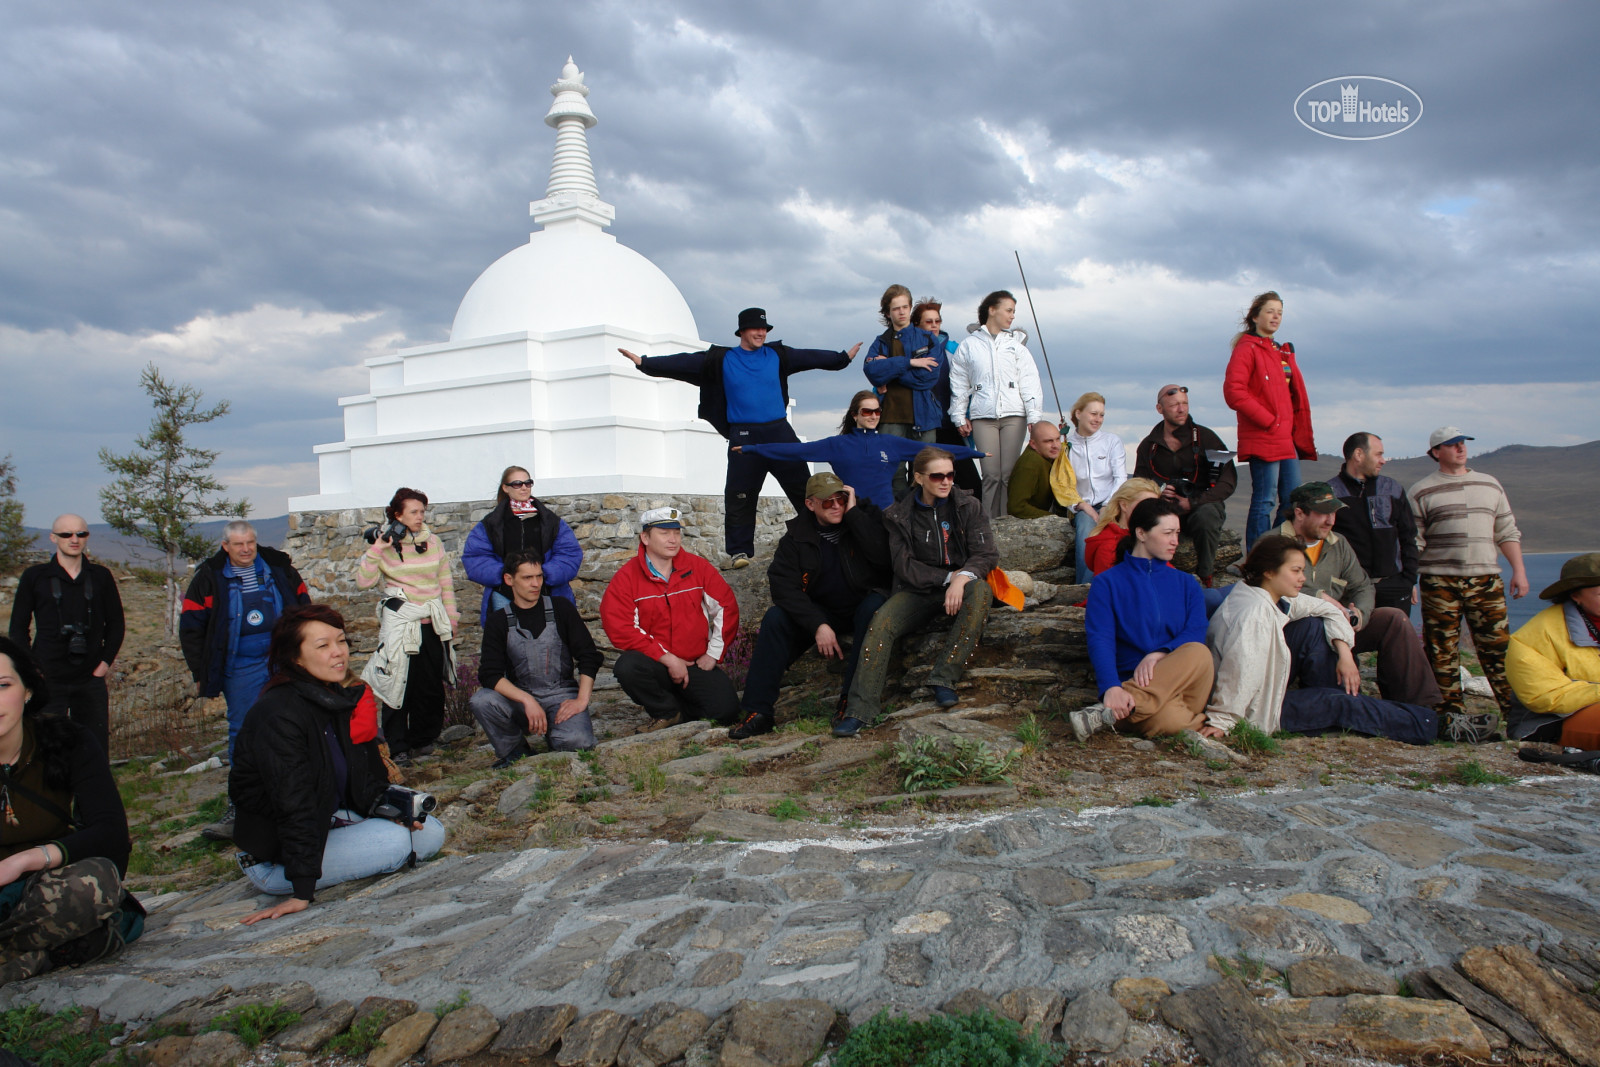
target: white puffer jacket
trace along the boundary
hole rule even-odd
[[[1030,425],[1043,419],[1042,392],[1036,365],[1026,345],[1026,334],[1016,329],[992,335],[986,327],[975,326],[951,358],[950,373],[951,399],[949,413],[957,427],[970,419],[994,419],[1010,416],[1025,416]]]

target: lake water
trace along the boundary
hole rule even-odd
[[[1530,586],[1529,594],[1519,600],[1508,597],[1508,621],[1513,632],[1540,611],[1550,606],[1550,602],[1539,599],[1539,592],[1559,579],[1561,568],[1566,561],[1581,553],[1525,553],[1524,564]],[[1502,576],[1508,585],[1511,577],[1510,564],[1501,556],[1500,561]]]

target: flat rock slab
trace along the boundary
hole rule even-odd
[[[1165,1022],[1186,1034],[1211,1067],[1304,1067],[1304,1058],[1286,1039],[1276,1023],[1237,980],[1227,979],[1212,985],[1176,994],[1163,1003],[1161,1013]]]
[[[1460,962],[1461,969],[1481,987],[1498,997],[1530,1022],[1552,1045],[1584,1067],[1600,1067],[1600,1014],[1580,995],[1572,992],[1554,978],[1529,951],[1518,945],[1501,945],[1494,948],[1474,948],[1465,953]]]
[[[1484,991],[1453,968],[1440,966],[1410,973],[1406,978],[1415,996],[1439,1000],[1455,1000],[1476,1017],[1501,1030],[1521,1046],[1536,1051],[1548,1051],[1550,1046],[1530,1023],[1498,998]]]
[[[588,1015],[579,1020],[564,1032],[556,1062],[559,1067],[611,1067],[633,1022],[629,1017],[608,1009]]]
[[[1401,865],[1415,869],[1429,868],[1437,865],[1454,852],[1470,847],[1469,843],[1438,831],[1425,824],[1406,820],[1382,820],[1357,827],[1353,832],[1357,838]]]
[[[734,1005],[720,1059],[720,1067],[802,1067],[812,1061],[836,1020],[836,1012],[832,1006],[820,1000],[776,1000],[757,1002],[746,1000]]]
[[[367,1061],[368,1067],[398,1067],[422,1049],[439,1021],[432,1012],[417,1012],[384,1029],[378,1046],[372,1051]]]
[[[1285,973],[1291,994],[1298,998],[1344,997],[1351,994],[1394,995],[1398,993],[1398,983],[1394,978],[1359,960],[1341,955],[1330,955],[1299,960],[1289,966]]]
[[[557,1044],[566,1030],[578,1015],[577,1006],[570,1004],[558,1004],[524,1009],[514,1013],[505,1019],[491,1047],[492,1052],[510,1055],[542,1056]]]
[[[972,719],[947,713],[927,715],[906,721],[900,726],[899,739],[908,744],[923,738],[929,738],[941,748],[951,747],[958,741],[987,743],[995,752],[1008,753],[1023,748],[1022,744],[1009,731]]]
[[[834,832],[823,826],[791,820],[784,821],[763,814],[731,810],[712,811],[698,820],[691,827],[689,832],[692,837],[709,836],[732,841],[783,841],[806,838],[821,839],[831,836]]]
[[[313,1054],[334,1037],[346,1030],[355,1017],[356,1007],[350,1001],[342,1000],[302,1016],[299,1023],[277,1035],[272,1042],[284,1050]]]
[[[1279,900],[1280,905],[1309,911],[1339,923],[1357,925],[1368,923],[1373,917],[1371,912],[1346,898],[1318,893],[1295,893]]]
[[[440,1022],[427,1042],[424,1054],[430,1067],[471,1056],[485,1049],[499,1032],[500,1026],[494,1015],[482,1005],[469,1004],[451,1012]]]
[[[795,753],[814,740],[809,737],[801,737],[791,741],[757,748],[745,749],[731,746],[721,747],[699,755],[676,759],[661,765],[661,770],[667,774],[689,774],[702,775],[718,772],[730,759],[746,766],[777,759]]]
[[[1319,1042],[1349,1044],[1366,1052],[1387,1056],[1451,1055],[1486,1061],[1492,1053],[1486,1038],[1464,1008],[1453,1002],[1378,995],[1353,995],[1345,997],[1299,998],[1269,1002],[1268,1007],[1280,1030],[1289,1038]]]

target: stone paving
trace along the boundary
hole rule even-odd
[[[1414,791],[1368,786],[1324,787],[1111,811],[1032,811],[961,821],[891,838],[625,845],[443,858],[410,872],[328,891],[305,913],[244,928],[236,920],[264,902],[241,880],[190,895],[152,898],[145,937],[114,961],[7,987],[0,1002],[93,1006],[110,1020],[148,1020],[219,986],[304,981],[326,1002],[378,995],[434,1004],[469,989],[472,1001],[501,1017],[532,1006],[571,1004],[583,1015],[606,1009],[638,1017],[662,1000],[715,1017],[745,999],[814,998],[858,1017],[882,1004],[927,1010],[972,987],[997,995],[1025,986],[1075,994],[1106,990],[1125,976],[1154,976],[1181,990],[1216,981],[1207,958],[1250,956],[1280,970],[1305,956],[1351,956],[1391,975],[1452,963],[1471,947],[1571,943],[1590,955],[1600,936],[1600,912],[1590,902],[1599,886],[1600,779],[1567,775],[1505,786]],[[782,827],[749,815],[751,833]]]

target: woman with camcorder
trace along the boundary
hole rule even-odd
[[[247,924],[304,910],[313,901],[315,889],[394,870],[409,862],[433,857],[443,845],[446,829],[430,815],[432,796],[392,786],[378,744],[377,705],[369,688],[348,672],[349,652],[342,615],[324,604],[290,608],[273,627],[269,656],[270,679],[238,736],[229,782],[230,797],[237,810],[234,838],[242,871],[259,891],[290,898],[241,920]]]

